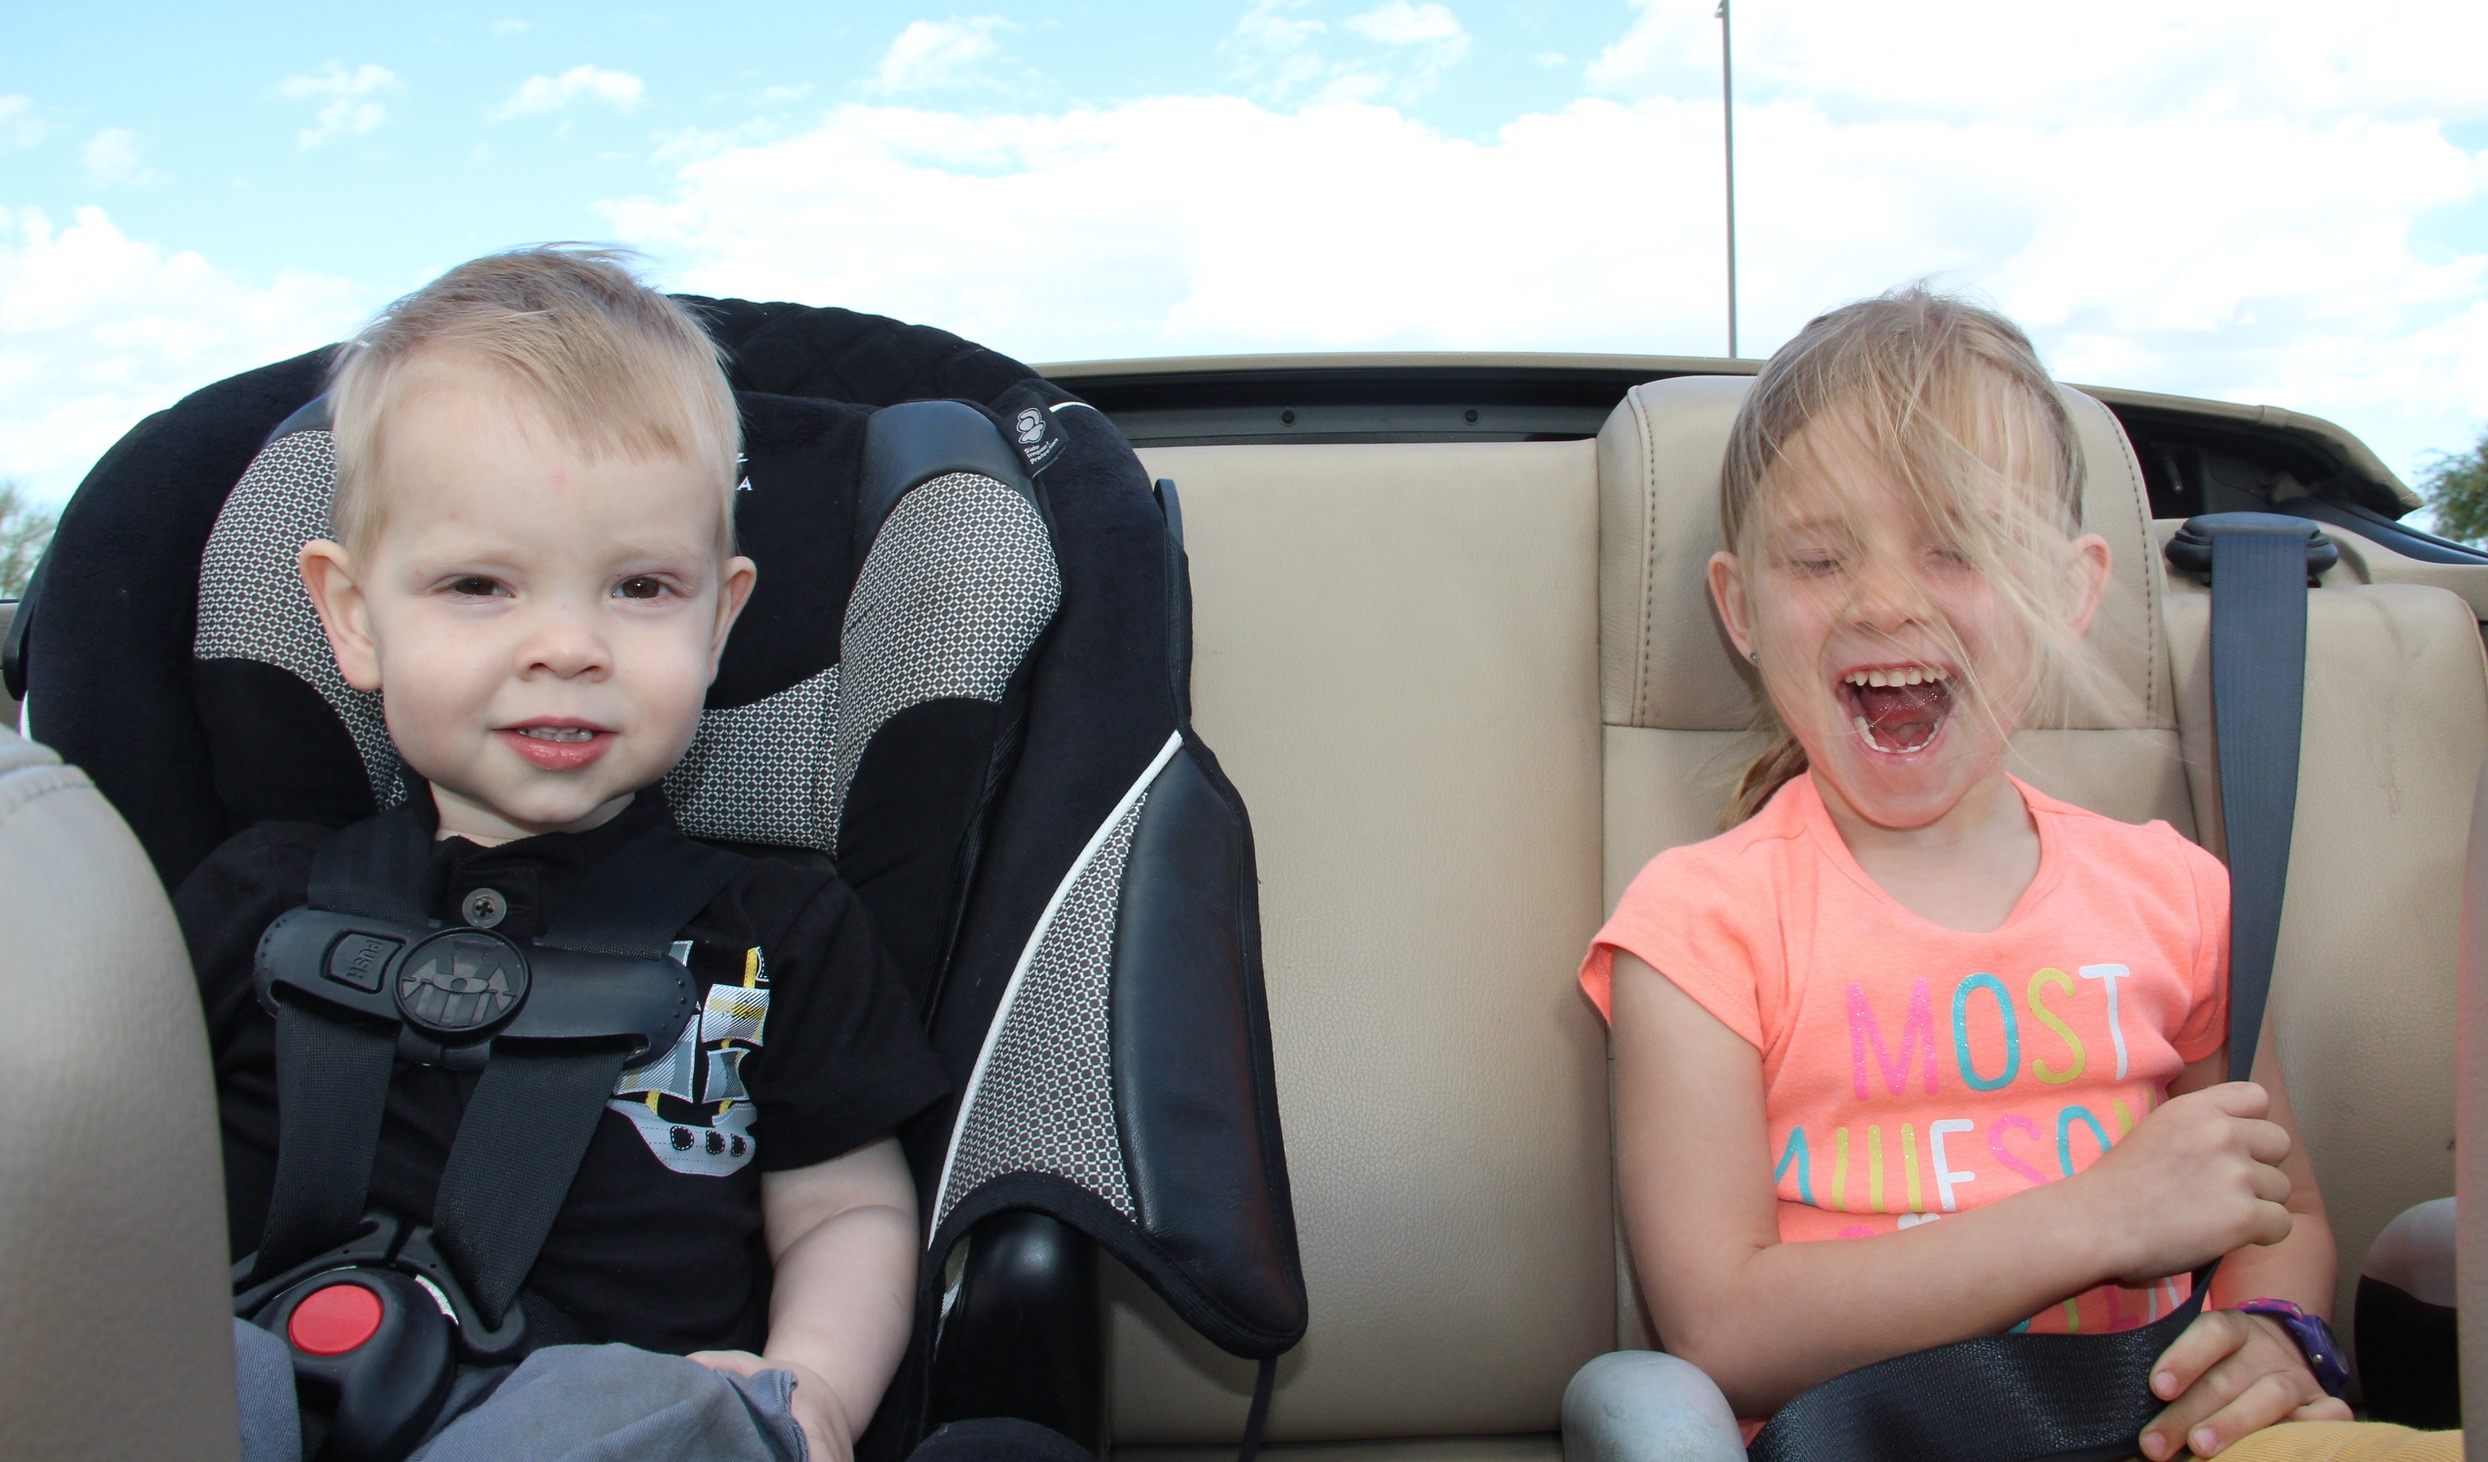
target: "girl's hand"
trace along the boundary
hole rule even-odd
[[[2118,1235],[2126,1248],[2116,1259],[2115,1279],[2133,1286],[2189,1270],[2245,1246],[2275,1244],[2289,1236],[2293,1219],[2285,1206],[2292,1184],[2279,1166],[2293,1146],[2287,1129],[2266,1119],[2270,1100],[2261,1085],[2233,1081],[2174,1097],[2152,1112],[2079,1179],[2104,1200],[2098,1233]]]
[[[2230,1310],[2206,1311],[2197,1317],[2156,1362],[2150,1384],[2154,1395],[2171,1403],[2142,1431],[2138,1445],[2149,1462],[2166,1462],[2184,1449],[2204,1458],[2212,1457],[2240,1438],[2282,1420],[2352,1420],[2347,1404],[2325,1393],[2286,1330],[2274,1319]]]
[[[827,1381],[803,1365],[767,1358],[748,1351],[701,1351],[686,1357],[713,1370],[755,1377],[767,1370],[783,1370],[796,1378],[788,1408],[803,1435],[811,1462],[853,1462],[853,1441]]]

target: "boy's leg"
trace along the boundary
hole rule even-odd
[[[1741,1462],[1746,1452],[1737,1419],[1716,1384],[1695,1366],[1674,1356],[1652,1351],[1619,1351],[1596,1357],[1575,1374],[1562,1402],[1562,1445],[1566,1462]]]
[[[409,1462],[556,1462],[623,1462],[642,1457],[697,1457],[725,1462],[803,1462],[808,1452],[788,1406],[794,1378],[782,1370],[751,1377],[715,1371],[687,1359],[617,1345],[547,1347],[529,1356],[491,1392],[418,1448]]]
[[[233,1323],[242,1462],[301,1462],[301,1430],[291,1353],[285,1342],[272,1333],[237,1318]]]

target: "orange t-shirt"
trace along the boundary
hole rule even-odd
[[[1719,837],[1660,854],[1636,877],[1582,962],[1580,982],[1606,1014],[1614,949],[1649,963],[1761,1052],[1780,1239],[1793,1242],[1880,1234],[2001,1199],[2086,1168],[2159,1102],[2184,1065],[2211,1056],[2225,1044],[2228,888],[2224,866],[2162,822],[2133,827],[2058,801],[2015,781],[2038,827],[2039,872],[1999,929],[1969,934],[1930,923],[1903,907],[1862,871],[1842,841],[1809,774],[1790,781],[1753,819]],[[2106,1285],[2045,1309],[2024,1323],[2039,1332],[2122,1330],[2153,1321],[2187,1295],[2183,1276],[2139,1290]]]

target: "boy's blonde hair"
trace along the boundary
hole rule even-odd
[[[350,554],[360,557],[384,520],[385,506],[372,491],[373,476],[386,451],[387,424],[413,362],[449,358],[500,378],[535,407],[546,425],[592,459],[615,453],[634,459],[677,456],[714,477],[725,514],[727,544],[740,446],[739,414],[712,339],[679,303],[641,283],[630,271],[628,251],[575,244],[547,244],[490,255],[465,263],[391,305],[341,350],[329,387],[338,476],[331,526]]]
[[[1770,358],[1753,383],[1732,426],[1722,469],[1720,508],[1723,542],[1749,565],[1772,518],[1772,488],[1795,441],[1810,426],[1835,414],[1889,476],[1979,567],[2035,653],[2009,684],[1971,687],[1984,714],[2027,705],[2043,690],[2057,713],[2083,701],[2119,712],[2126,692],[2075,629],[2065,586],[2072,541],[2082,532],[2083,457],[2065,403],[2022,330],[1993,311],[1915,284],[1820,315]],[[1752,817],[1780,786],[1808,769],[1805,752],[1765,696],[1755,728],[1766,744],[1738,778],[1721,819],[1724,828]]]

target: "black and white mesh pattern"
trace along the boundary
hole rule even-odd
[[[406,795],[399,758],[386,730],[379,694],[355,690],[344,681],[298,572],[298,554],[304,543],[329,536],[335,474],[332,438],[327,431],[305,430],[288,434],[262,451],[227,498],[210,533],[201,562],[194,656],[200,659],[246,659],[273,665],[308,683],[335,710],[356,745],[377,804],[386,809]]]
[[[841,642],[844,681],[839,699],[829,795],[832,833],[870,738],[892,717],[913,706],[945,697],[997,701],[1060,601],[1060,578],[1044,522],[1030,501],[991,477],[963,471],[931,479],[910,490],[889,513],[865,559],[848,602]]]
[[[683,759],[664,779],[664,789],[681,831],[693,835],[831,852],[835,833],[837,805],[831,783],[841,667],[833,666],[783,691],[742,707],[703,710],[695,739]]]
[[[959,1202],[990,1178],[1022,1172],[1058,1175],[1100,1198],[1129,1219],[1136,1216],[1123,1157],[1112,1083],[1110,1000],[1114,939],[1127,859],[1149,785],[1169,757],[1163,750],[1074,871],[1040,925],[1003,1000],[963,1101],[944,1171],[931,1230],[936,1232]]]

